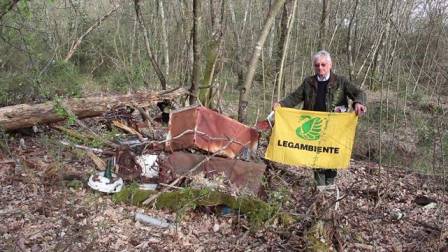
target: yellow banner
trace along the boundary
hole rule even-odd
[[[349,164],[354,140],[358,117],[353,113],[338,113],[320,112],[300,110],[289,108],[280,108],[275,111],[275,123],[265,157],[267,159],[281,163],[291,165],[303,166],[311,168],[324,168],[341,169],[348,168]]]

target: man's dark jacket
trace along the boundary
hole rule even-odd
[[[351,84],[346,78],[337,75],[331,72],[328,85],[327,84],[326,100],[326,111],[330,112],[334,111],[335,107],[344,105],[344,106],[348,107],[348,98],[353,99],[353,104],[360,103],[365,105],[366,97],[365,93],[359,88]],[[316,75],[305,78],[302,85],[280,102],[283,107],[294,107],[303,101],[303,110],[314,110],[318,84]]]

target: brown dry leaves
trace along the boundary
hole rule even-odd
[[[38,136],[25,139],[28,147],[24,150],[19,148],[19,140],[14,140],[10,143],[14,156],[23,162],[23,167],[19,170],[12,162],[1,162],[10,158],[6,155],[1,156],[0,165],[0,250],[42,251],[55,250],[121,251],[126,250],[148,251],[212,251],[216,250],[255,251],[304,249],[306,244],[304,236],[313,221],[311,207],[316,207],[317,194],[312,189],[312,171],[287,167],[291,172],[270,171],[269,188],[287,187],[291,195],[285,210],[299,217],[299,221],[287,229],[271,226],[255,231],[247,231],[247,221],[235,214],[222,216],[206,209],[200,209],[183,214],[175,230],[162,230],[135,222],[134,217],[136,211],[175,222],[177,213],[148,209],[141,209],[126,205],[114,205],[109,195],[94,192],[85,187],[79,189],[67,187],[67,178],[80,177],[85,181],[94,169],[94,163],[86,156],[74,155],[70,149],[44,144]],[[342,248],[348,251],[359,250],[397,251],[402,250],[433,250],[448,245],[447,214],[448,198],[446,188],[440,179],[421,175],[397,168],[384,168],[379,176],[377,165],[366,162],[353,162],[350,170],[340,172],[338,177],[341,194],[340,208],[333,216],[332,225]],[[418,195],[424,195],[437,201],[435,208],[418,206],[414,201]],[[380,194],[379,199],[377,192],[378,187]]]

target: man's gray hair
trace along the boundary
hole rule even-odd
[[[332,61],[332,60],[329,52],[325,51],[326,50],[322,50],[316,53],[312,56],[312,63],[314,64],[315,61],[320,58],[326,58],[331,65]]]

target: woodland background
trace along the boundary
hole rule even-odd
[[[448,128],[448,1],[444,0],[204,0],[94,0],[0,0],[0,107],[26,103],[33,104],[50,101],[54,112],[63,112],[65,131],[58,132],[53,126],[39,125],[36,130],[0,131],[0,251],[26,251],[74,250],[79,251],[115,250],[170,251],[180,250],[285,251],[448,251],[447,195]],[[70,142],[111,151],[107,145],[123,136],[117,128],[108,128],[106,115],[80,120],[68,112],[61,101],[70,97],[104,97],[141,91],[157,91],[182,87],[190,91],[190,97],[177,106],[201,103],[252,126],[270,113],[272,102],[282,98],[301,84],[304,77],[313,74],[311,55],[323,48],[332,54],[334,72],[347,78],[367,92],[367,114],[359,120],[350,168],[338,172],[339,198],[319,192],[314,189],[312,170],[265,162],[267,167],[263,179],[265,208],[254,207],[270,219],[254,228],[247,217],[238,212],[226,213],[219,207],[199,207],[191,198],[185,197],[177,210],[145,208],[114,201],[111,195],[95,192],[86,185],[87,178],[97,172],[98,164],[86,151],[62,143]],[[138,212],[173,222],[177,229],[168,231],[144,225],[133,219]],[[147,108],[155,127],[149,132],[157,142],[165,139],[166,125],[155,122],[161,111],[152,105]],[[259,141],[257,156],[262,157],[270,133],[263,133]],[[171,191],[189,193],[193,187],[185,183]],[[98,135],[90,139],[71,137],[67,132]],[[277,217],[280,212],[295,217],[280,223]]]

